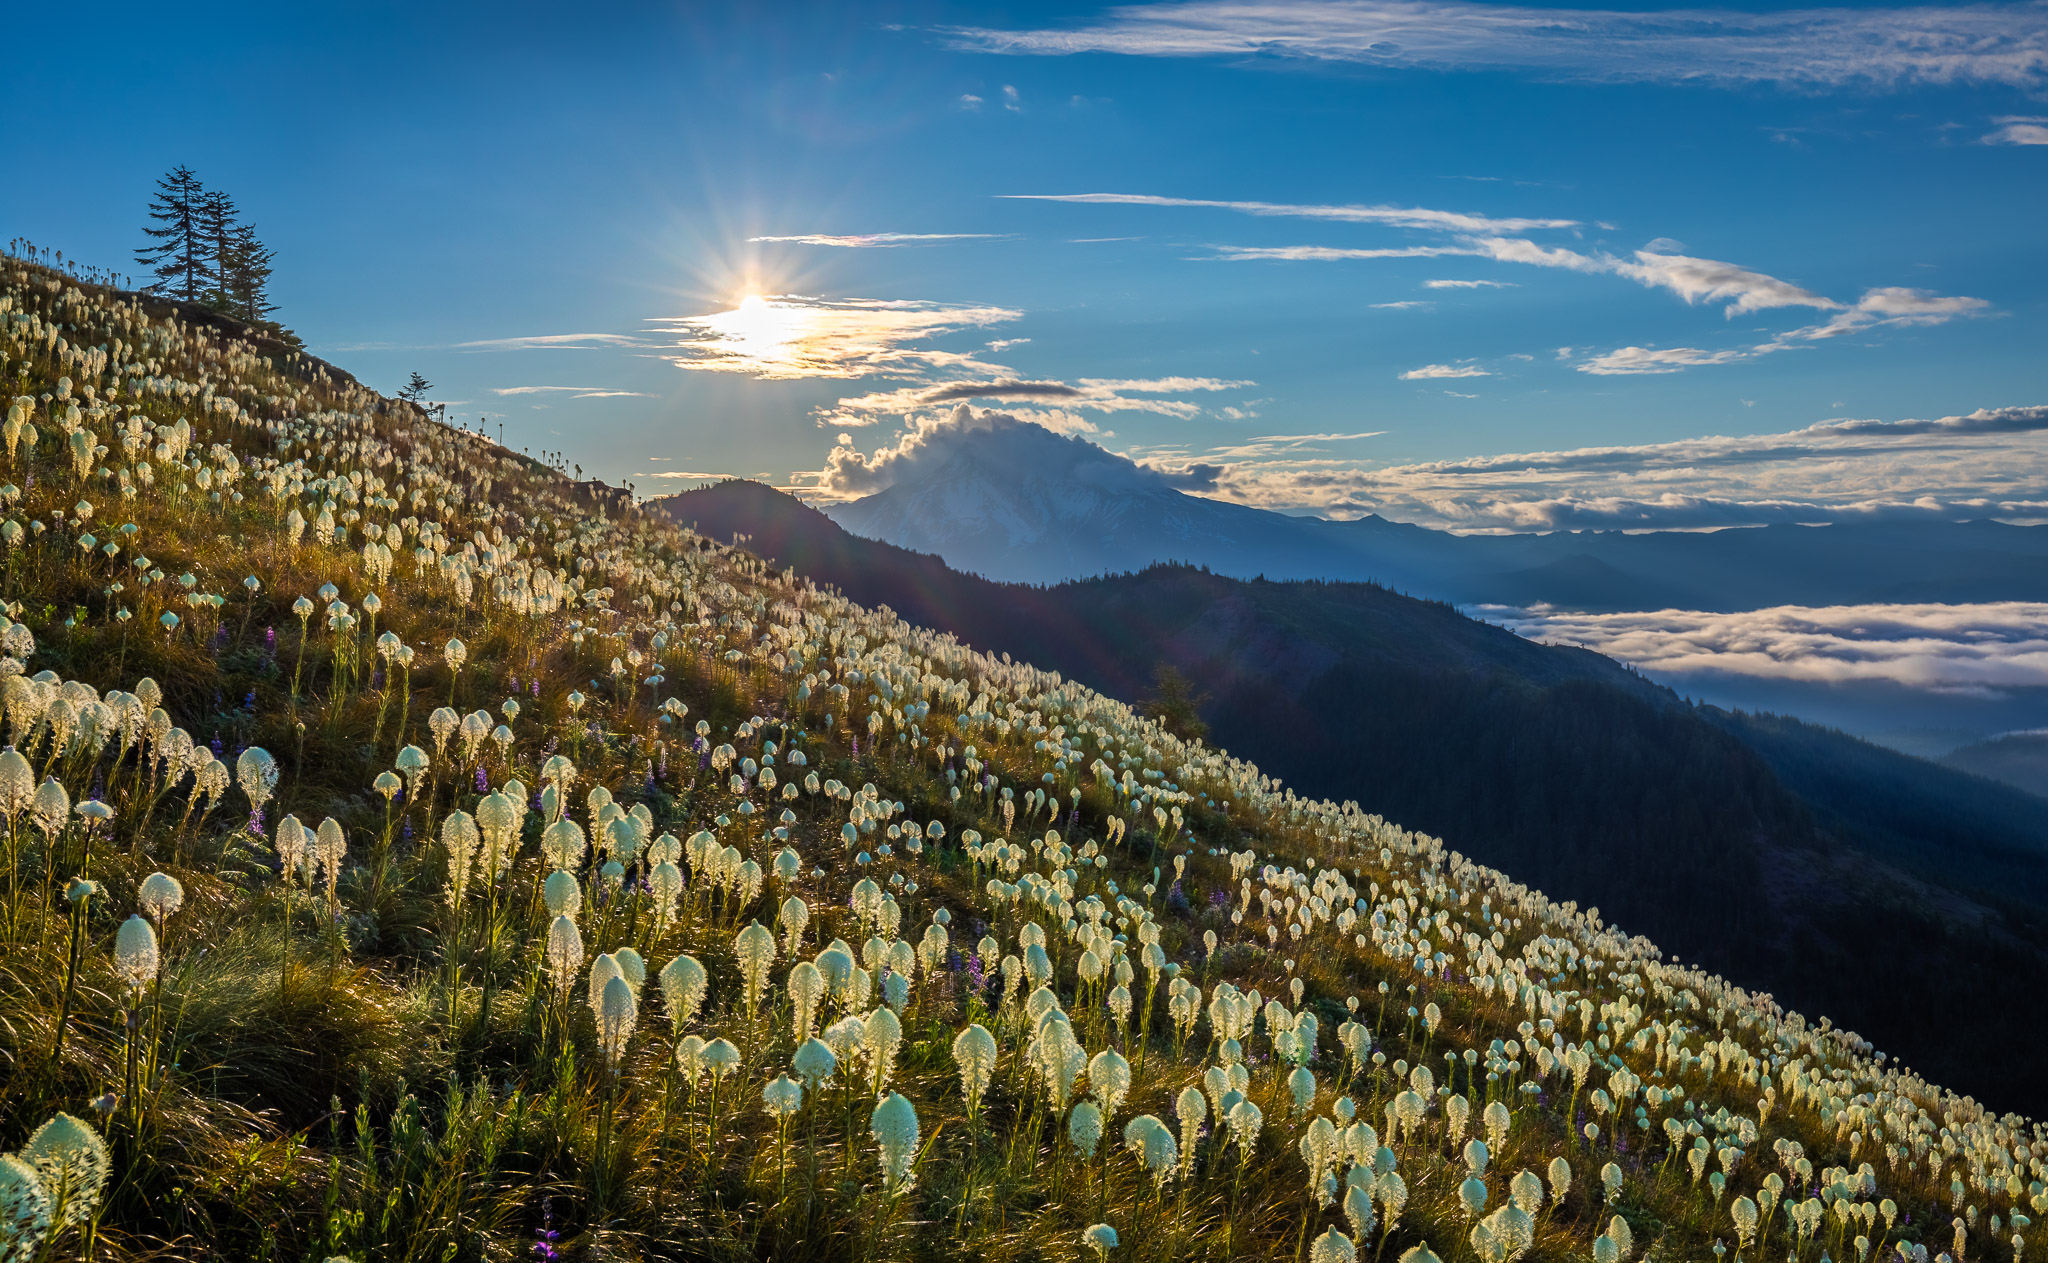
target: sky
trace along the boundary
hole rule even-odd
[[[71,15],[47,5],[9,17],[17,47],[78,50],[16,59],[0,88],[12,123],[0,229],[91,264],[128,266],[155,177],[178,162],[231,194],[278,256],[273,297],[311,349],[387,392],[421,371],[454,419],[651,495],[709,476],[756,476],[824,501],[873,491],[899,456],[981,408],[1032,419],[1181,475],[1205,493],[1296,513],[1385,516],[1460,530],[1707,526],[1924,514],[2048,520],[2048,3],[1631,9],[1392,0],[1169,0],[1151,4],[399,5],[225,6],[202,23],[160,6],[109,5],[87,52]]]

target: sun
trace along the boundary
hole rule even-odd
[[[706,321],[737,355],[765,363],[780,363],[793,355],[791,343],[797,340],[803,312],[755,291],[743,293],[733,308]]]

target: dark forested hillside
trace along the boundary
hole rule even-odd
[[[1355,800],[1562,898],[1598,906],[1608,919],[1806,1012],[1826,1012],[1915,1067],[2006,1108],[2041,1108],[2048,1096],[2018,1071],[2035,1063],[2048,1018],[2008,1000],[2016,988],[2048,984],[2040,856],[2048,856],[2048,829],[1974,778],[1794,720],[1758,719],[1698,708],[1596,653],[1536,644],[1451,609],[1367,584],[1239,581],[1180,566],[1046,587],[999,584],[951,571],[937,558],[849,535],[816,511],[757,483],[731,482],[657,502],[676,519],[720,540],[743,534],[748,549],[870,604],[1133,700],[1145,696],[1161,663],[1194,681],[1214,743],[1255,761],[1305,794]]]

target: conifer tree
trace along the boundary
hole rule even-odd
[[[203,216],[207,195],[202,184],[190,167],[180,164],[156,182],[158,191],[147,212],[154,225],[143,229],[152,243],[136,252],[136,261],[154,275],[148,290],[193,302],[202,301],[213,279]]]
[[[267,283],[272,273],[273,252],[256,238],[253,225],[238,222],[233,228],[229,245],[221,264],[221,290],[226,312],[240,319],[259,324],[269,323],[276,306],[268,300]]]
[[[206,189],[197,202],[198,231],[211,281],[199,299],[208,307],[228,315],[239,315],[228,296],[229,271],[235,244],[237,223],[235,205],[231,196],[220,189]]]

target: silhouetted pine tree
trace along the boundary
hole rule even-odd
[[[152,242],[136,252],[136,261],[156,277],[147,289],[195,303],[203,299],[214,282],[204,218],[208,196],[195,173],[182,163],[157,181],[158,191],[147,211],[154,225],[143,229]]]
[[[229,245],[220,262],[222,299],[227,313],[252,323],[269,324],[275,307],[268,299],[267,282],[272,273],[273,252],[256,238],[252,224],[241,223],[234,226]]]

